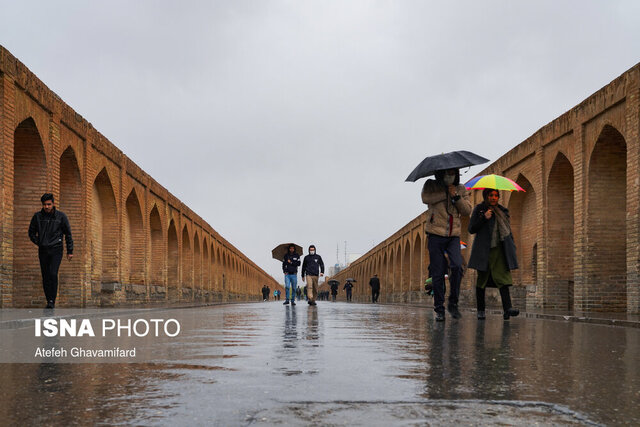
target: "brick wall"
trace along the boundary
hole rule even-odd
[[[268,284],[273,290],[279,286],[276,282],[197,215],[130,160],[88,122],[66,104],[7,50],[0,46],[0,143],[3,149],[0,158],[0,205],[3,217],[0,226],[0,307],[43,306],[44,300],[36,248],[27,238],[27,228],[33,213],[41,208],[39,198],[45,192],[53,192],[59,209],[69,216],[74,238],[74,259],[70,263],[64,259],[60,269],[58,306],[74,306],[127,304],[145,304],[152,301],[233,300],[256,299],[263,284]],[[194,273],[197,292],[193,293]],[[224,290],[221,282],[224,275],[226,279]]]
[[[640,312],[640,190],[638,170],[640,151],[640,65],[636,65],[566,113],[546,125],[487,167],[481,174],[495,173],[514,179],[525,189],[525,193],[502,193],[501,203],[510,209],[520,268],[514,272],[513,300],[520,307],[537,307],[558,310]],[[421,262],[414,257],[428,258],[428,250],[418,248],[424,241],[412,241],[409,253],[412,258],[407,267],[404,237],[413,230],[424,229],[424,218],[420,215],[334,277],[340,280],[357,273],[365,277],[370,273],[370,261],[381,257],[383,271],[379,272],[382,284],[381,300],[393,302],[421,300],[422,295],[410,295],[404,299],[400,284],[406,282],[405,273],[409,270],[412,283],[417,279],[417,271],[411,270]],[[467,271],[462,283],[461,300],[468,305],[474,305],[473,288],[476,276],[475,271]],[[488,305],[500,306],[495,293],[488,292]],[[473,237],[466,234],[466,220],[461,239],[472,245]],[[480,194],[474,193],[474,203],[480,203]],[[422,271],[420,281],[425,278],[426,266]],[[462,252],[467,261],[470,250]]]

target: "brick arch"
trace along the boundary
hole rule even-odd
[[[401,289],[402,259],[402,254],[401,245],[399,241],[395,249],[395,255],[394,278],[394,287],[393,291],[396,293],[401,292],[402,288]]]
[[[547,236],[546,241],[548,254],[547,259],[547,272],[544,285],[543,299],[545,307],[567,310],[573,309],[574,296],[573,292],[574,276],[573,262],[574,232],[574,171],[570,162],[562,152],[558,152],[552,165],[547,182]]]
[[[41,208],[40,198],[47,190],[47,162],[45,150],[40,134],[33,118],[29,117],[20,123],[16,128],[14,132],[13,163],[14,178],[13,199],[13,292],[14,306],[22,307],[33,305],[41,305],[41,301],[32,301],[31,295],[42,295],[42,285],[38,257],[34,255],[34,244],[28,239],[27,231],[33,214]]]
[[[404,246],[402,257],[401,290],[403,293],[409,291],[410,287],[411,273],[411,246],[409,240],[410,239],[406,239],[403,246]]]
[[[74,244],[74,262],[64,262],[60,264],[59,281],[64,284],[59,290],[60,302],[65,305],[83,306],[84,302],[82,287],[82,263],[78,261],[83,259],[84,250],[83,217],[82,213],[83,197],[82,177],[74,149],[69,145],[59,159],[60,175],[60,193],[57,205],[68,217],[71,227]]]
[[[210,275],[211,267],[209,245],[205,236],[203,240],[202,249],[202,287],[207,291],[211,291],[210,279]]]
[[[175,221],[172,217],[169,223],[167,238],[167,283],[169,298],[173,300],[179,298],[178,290],[180,284],[179,275],[180,255],[178,234]]]
[[[194,288],[198,289],[202,289],[202,257],[201,244],[199,234],[197,231],[195,231],[193,241],[193,284]]]
[[[182,280],[183,296],[186,290],[191,290],[193,286],[193,253],[191,240],[189,234],[188,226],[185,224],[182,230]]]
[[[131,191],[126,201],[125,230],[125,257],[128,261],[125,276],[130,284],[144,284],[145,266],[145,240],[144,226],[141,205],[137,192],[134,187]]]
[[[105,167],[96,176],[93,185],[91,211],[91,229],[92,233],[90,246],[91,280],[95,283],[114,283],[119,281],[118,273],[119,265],[118,249],[119,245],[119,228],[116,199],[111,180]]]
[[[164,254],[162,218],[155,202],[149,214],[150,244],[150,272],[149,276],[152,285],[160,285],[164,283],[163,277],[164,263]]]
[[[422,246],[422,240],[421,236],[419,232],[414,234],[413,245],[411,255],[411,291],[417,295],[420,293],[423,281],[422,277],[423,273],[421,267],[423,263],[424,256]]]
[[[387,284],[387,292],[385,293],[392,294],[394,291],[394,287],[395,279],[394,281],[395,269],[395,262],[394,251],[393,247],[388,249],[389,254],[387,270],[387,275],[385,279],[385,283]]]
[[[582,308],[595,310],[618,311],[626,311],[626,247],[627,223],[626,218],[627,170],[627,144],[621,133],[616,128],[605,124],[590,155],[588,172],[587,219],[587,260],[585,264],[587,281],[585,294],[581,300]],[[597,298],[589,295],[596,292]]]
[[[514,284],[521,285],[534,284],[534,279],[535,271],[537,267],[537,226],[538,222],[537,215],[537,208],[536,193],[530,182],[524,175],[520,174],[516,181],[526,192],[515,192],[510,196],[509,205],[512,232],[515,240],[519,269],[512,273]]]

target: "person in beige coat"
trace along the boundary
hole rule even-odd
[[[433,280],[434,302],[434,309],[437,321],[445,321],[444,297],[445,293],[445,275],[450,267],[449,279],[450,285],[449,299],[447,309],[453,318],[457,319],[461,317],[458,307],[460,284],[462,277],[462,259],[460,242],[461,224],[461,217],[470,215],[472,207],[467,190],[460,182],[459,169],[438,170],[435,175],[435,180],[431,179],[426,181],[422,190],[422,202],[428,205],[426,224],[426,232],[428,236],[428,247],[430,262],[429,270]]]

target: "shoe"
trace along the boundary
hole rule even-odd
[[[48,301],[46,307],[47,309],[51,309],[54,308],[54,303],[52,301]]]
[[[504,312],[503,317],[504,320],[509,320],[510,317],[515,317],[519,315],[519,309],[518,309],[511,308]]]
[[[310,301],[309,304],[310,305],[315,306],[318,304],[314,301]]]
[[[442,312],[437,312],[436,315],[435,319],[438,323],[439,322],[445,321],[445,314]]]
[[[289,303],[289,301],[288,300],[284,300],[286,301],[282,304],[284,305],[288,305]]]
[[[448,310],[451,315],[454,319],[459,319],[462,317],[461,314],[458,309],[457,305],[450,305],[449,307],[448,305]]]
[[[486,316],[485,311],[478,311],[477,314],[477,319],[480,320],[485,320],[486,318]]]
[[[291,305],[294,306],[296,305],[295,300],[291,300]]]

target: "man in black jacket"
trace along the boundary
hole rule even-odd
[[[380,291],[380,282],[378,277],[376,273],[370,280],[369,284],[371,288],[372,296],[372,303],[376,303],[378,299]]]
[[[68,260],[71,261],[73,254],[73,243],[70,226],[67,216],[62,212],[55,209],[54,202],[54,195],[46,192],[41,198],[43,209],[34,214],[29,227],[28,234],[31,241],[39,247],[38,252],[45,296],[47,301],[47,308],[54,308],[57,294],[58,282],[58,272],[63,254],[63,234],[66,242]]]
[[[286,299],[283,305],[288,305],[291,300],[291,305],[296,306],[295,301],[297,286],[297,270],[300,265],[300,256],[296,253],[296,249],[294,245],[290,245],[288,248],[288,252],[283,259],[282,267],[285,278],[285,285]]]
[[[303,262],[301,275],[304,283],[306,276],[308,304],[311,305],[316,305],[316,301],[318,289],[318,278],[324,274],[324,264],[321,256],[316,254],[316,249],[314,245],[309,245],[309,255],[305,256]]]

